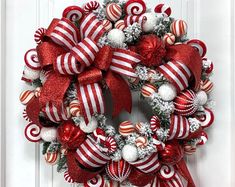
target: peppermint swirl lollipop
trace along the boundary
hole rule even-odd
[[[37,52],[36,49],[31,49],[26,52],[24,57],[25,65],[29,68],[33,70],[40,70],[41,68],[41,66],[38,60]]]
[[[126,14],[131,15],[140,15],[146,12],[146,5],[144,1],[140,0],[129,0],[125,5],[124,9],[126,13]]]
[[[62,15],[63,17],[68,19],[73,22],[80,20],[83,16],[84,14],[84,10],[81,8],[77,6],[70,6],[68,7],[64,10]]]
[[[25,136],[29,141],[34,142],[39,142],[41,139],[40,133],[41,129],[39,126],[33,123],[30,123],[26,126],[25,131]]]
[[[175,170],[173,166],[169,165],[163,165],[160,170],[159,173],[159,177],[165,180],[169,180],[173,178],[175,175]]]
[[[100,187],[104,186],[104,181],[105,183],[104,179],[105,178],[100,175],[98,175],[94,178],[89,180],[85,183],[84,184],[85,187]]]

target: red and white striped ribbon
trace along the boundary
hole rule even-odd
[[[158,154],[156,153],[155,153],[151,154],[152,155],[146,157],[146,158],[139,160],[135,162],[131,162],[130,164],[134,166],[140,170],[145,173],[153,173],[157,172],[160,168],[161,167],[160,163],[158,159]]]
[[[161,183],[158,177],[156,176],[153,181],[152,181],[150,185],[146,185],[145,187],[161,187]]]
[[[133,24],[134,23],[139,23],[141,26],[141,28],[146,21],[147,21],[147,17],[143,15],[139,16],[137,16],[127,15],[124,19],[125,25],[126,27]]]
[[[105,107],[104,109],[104,104],[102,92],[100,87],[98,83],[92,83],[94,84],[80,85],[80,87],[78,89],[78,98],[81,103],[81,109],[83,113],[85,122],[87,123],[91,120],[92,116],[94,113],[98,113],[100,114],[104,113]]]
[[[46,117],[49,118],[50,121],[57,123],[63,120],[68,120],[70,118],[70,114],[64,106],[63,105],[60,113],[59,110],[50,102],[48,102],[45,107],[44,109],[43,107],[43,111]]]
[[[189,69],[186,65],[183,64],[178,61],[169,61],[169,62],[165,64],[158,67],[158,71],[164,75],[176,88],[179,93],[181,91],[188,87],[188,81],[191,76],[191,73]]]
[[[128,50],[122,49],[116,49],[114,53],[113,52],[113,56],[110,68],[113,71],[117,73],[131,77],[137,77],[137,76],[134,69],[133,69],[132,65],[135,64],[139,63],[141,60],[141,56],[134,52]]]
[[[83,65],[86,66],[90,66],[93,61],[94,61],[95,57],[99,50],[98,46],[96,44],[93,40],[89,38],[86,38],[83,40],[77,45],[71,49],[71,53],[75,58],[75,59]]]
[[[82,72],[84,70],[84,66],[78,63],[73,55],[70,54],[72,53],[68,53],[61,55],[57,57],[54,67],[55,71],[56,71],[61,74],[68,75],[78,74]]]
[[[93,13],[89,13],[82,21],[80,27],[81,37],[82,39],[88,37],[97,42],[99,39],[106,31],[102,24]]]
[[[168,187],[184,187],[182,180],[179,175],[180,174],[176,173],[175,174],[171,179],[164,181],[165,186]]]
[[[58,23],[57,25],[52,32],[51,35],[50,35],[53,41],[58,44],[61,45],[65,46],[70,49],[77,44],[80,40],[79,32],[77,28],[72,22],[65,18],[62,18]]]
[[[106,164],[110,159],[107,155],[103,153],[99,150],[94,142],[88,138],[80,145],[80,146],[76,151],[76,158],[84,167],[89,168],[95,168],[100,167]]]
[[[171,140],[175,138],[178,139],[186,139],[184,138],[188,137],[190,130],[190,125],[188,119],[182,116],[178,115],[172,115],[171,118],[171,123],[170,127],[168,140]]]

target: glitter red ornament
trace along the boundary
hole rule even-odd
[[[68,122],[65,122],[61,125],[58,127],[57,131],[58,141],[66,148],[72,149],[76,149],[78,147],[85,141],[86,135],[82,130],[71,121],[66,121]]]
[[[138,53],[142,55],[144,57],[143,61],[141,61],[142,64],[148,67],[154,66],[158,66],[163,63],[162,62],[162,61],[166,54],[166,51],[163,43],[161,39],[156,36],[157,35],[149,34],[151,35],[146,35],[142,36],[137,44],[137,49]]]

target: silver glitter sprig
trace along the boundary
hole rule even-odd
[[[148,80],[148,71],[147,67],[139,65],[137,67],[136,65],[135,72],[141,81],[142,80]]]
[[[124,29],[124,33],[126,37],[126,40],[124,40],[128,43],[130,43],[134,42],[139,39],[140,35],[141,35],[142,31],[141,25],[137,23],[132,23],[134,24],[130,25]]]

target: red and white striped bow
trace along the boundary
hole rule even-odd
[[[111,70],[119,74],[124,75],[131,77],[137,77],[137,76],[134,69],[133,69],[132,65],[138,64],[141,60],[141,56],[136,53],[128,50],[122,49],[116,49],[113,54],[112,61],[111,60],[110,70]]]
[[[92,115],[96,113],[103,114],[105,110],[104,106],[104,102],[103,98],[102,91],[98,83],[92,83],[94,84],[80,85],[78,88],[78,98],[80,102],[81,100],[81,107],[84,118],[84,119],[86,123],[90,121],[92,117]]]
[[[104,34],[105,30],[103,27],[101,22],[97,19],[95,15],[91,13],[84,18],[81,23],[81,31],[80,33],[78,29],[72,22],[65,18],[63,18],[59,21],[50,34],[50,36],[54,42],[65,47],[71,51],[61,55],[57,57],[56,61],[54,63],[54,69],[61,74],[68,75],[78,74],[82,72],[84,68],[90,66],[93,62],[97,53],[98,53],[99,49],[96,43],[100,37]],[[80,38],[82,39],[80,42]]]
[[[187,66],[182,63],[178,61],[169,61],[169,62],[158,67],[158,71],[164,75],[176,88],[179,93],[181,91],[188,87],[188,83],[191,76],[191,72]]]

